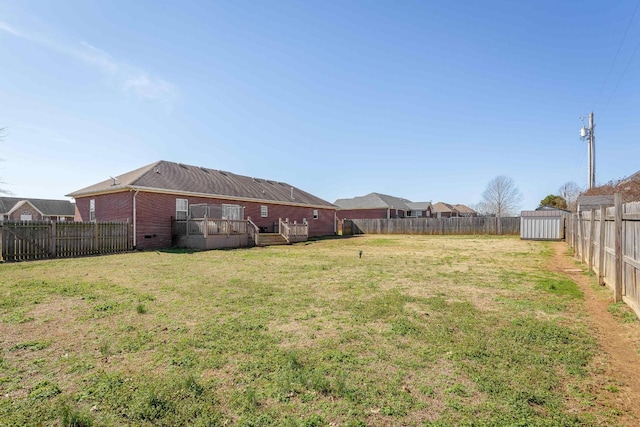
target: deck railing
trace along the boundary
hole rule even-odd
[[[182,220],[174,220],[174,235],[200,235],[206,237],[210,235],[246,234],[250,232],[247,220],[212,219],[206,218],[197,218]]]
[[[304,241],[308,240],[308,224],[299,224],[295,222],[290,223],[288,219],[283,220],[279,218],[279,230],[281,235],[290,243]]]

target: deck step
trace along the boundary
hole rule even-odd
[[[289,243],[283,236],[277,233],[259,233],[259,246],[285,245]]]

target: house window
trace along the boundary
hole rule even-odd
[[[95,213],[95,199],[90,199],[89,214],[89,221],[94,221],[96,220]]]
[[[265,218],[268,217],[268,206],[264,205],[262,205],[261,208],[261,217]]]
[[[317,220],[319,216],[318,211],[319,210],[315,209],[313,211],[313,219],[316,220]]]
[[[29,211],[25,211],[20,214],[20,220],[23,221],[32,221],[32,213]]]
[[[222,219],[237,220],[241,220],[243,216],[242,207],[238,205],[232,205],[222,204]]]
[[[188,200],[186,199],[176,199],[176,217],[175,215],[176,220],[186,220],[188,217]]]

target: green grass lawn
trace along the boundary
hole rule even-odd
[[[0,265],[0,425],[213,425],[277,426],[454,425],[515,425],[526,426],[613,425],[620,414],[603,402],[595,380],[597,345],[581,309],[582,295],[571,281],[543,269],[551,254],[547,244],[508,237],[366,236],[341,240],[323,240],[290,246],[203,252],[152,252]]]

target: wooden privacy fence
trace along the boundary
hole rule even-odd
[[[582,262],[588,265],[589,270],[597,274],[599,283],[609,286],[614,291],[614,298],[616,302],[623,301],[631,307],[640,318],[640,292],[638,288],[640,284],[640,202],[622,204],[620,194],[615,195],[615,206],[606,208],[593,209],[572,215],[569,219],[566,241],[574,250],[575,256]]]
[[[345,220],[342,229],[345,235],[348,229],[353,234],[411,234],[434,235],[518,235],[520,231],[520,219],[516,217],[506,217],[502,218],[490,217],[459,217],[455,218],[412,218],[390,219],[361,219]]]
[[[40,259],[72,257],[121,252],[132,250],[132,235],[130,223],[114,222],[62,222],[40,221],[12,221],[0,224],[0,242],[2,259],[6,261],[23,261]]]

